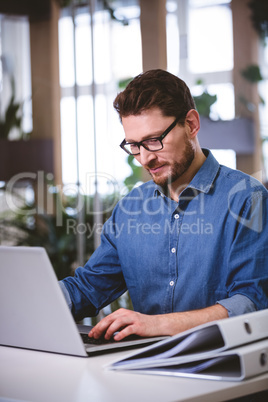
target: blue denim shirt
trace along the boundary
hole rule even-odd
[[[202,150],[208,158],[176,202],[165,196],[154,182],[150,181],[134,189],[116,205],[111,217],[104,225],[101,237],[101,245],[94,253],[84,267],[77,268],[74,278],[65,278],[61,284],[63,289],[72,305],[73,314],[77,318],[96,315],[99,310],[117,298],[128,289],[135,310],[147,314],[162,314],[203,308],[219,303],[226,307],[230,316],[260,309],[268,308],[268,219],[268,192],[257,180],[241,172],[220,165],[208,150]]]

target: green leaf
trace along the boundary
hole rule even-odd
[[[261,74],[260,69],[258,65],[250,65],[245,68],[246,69],[241,70],[241,75],[248,81],[252,83],[256,83],[263,80],[263,78]]]
[[[211,95],[206,91],[204,91],[201,95],[193,97],[196,105],[196,107],[200,115],[201,115],[209,118],[211,105],[215,103],[217,99],[217,95]]]

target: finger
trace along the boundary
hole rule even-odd
[[[110,317],[108,320],[106,316],[104,319],[103,319],[92,328],[88,335],[90,336],[88,337],[92,337],[96,339],[97,339],[103,335],[106,331],[110,324]]]
[[[131,324],[127,326],[126,327],[119,331],[114,335],[114,339],[115,341],[119,341],[123,339],[128,336],[135,334],[135,328],[133,324]]]
[[[119,317],[124,314],[125,310],[126,309],[120,309],[110,314],[106,317],[102,319],[99,323],[97,323],[89,333],[89,336],[94,338],[97,339],[104,335],[105,333],[105,339],[110,339],[115,331],[116,331],[121,328],[116,325],[113,326],[112,329],[109,329],[112,324],[113,324],[119,315]]]
[[[117,314],[117,317],[113,317],[115,318],[114,322],[110,325],[106,332],[107,336],[107,338],[109,338],[113,335],[115,340],[120,340],[126,337],[127,336],[134,334],[140,334],[137,332],[140,332],[139,327],[140,327],[139,322],[140,315],[133,311],[125,310],[120,310],[122,311]],[[106,334],[105,337],[106,339]]]
[[[114,321],[113,321],[107,329],[105,335],[105,339],[109,339],[112,337],[116,337],[116,335],[120,333],[125,327],[131,324],[132,324],[133,321],[127,316],[121,316],[119,317],[115,317]]]

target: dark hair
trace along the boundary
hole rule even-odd
[[[145,72],[135,77],[122,92],[117,95],[114,101],[113,105],[119,114],[121,121],[123,117],[140,114],[144,111],[157,107],[161,110],[164,116],[182,117],[180,124],[184,124],[185,117],[189,110],[195,109],[195,104],[189,89],[185,82],[169,72],[159,69],[153,69]]]

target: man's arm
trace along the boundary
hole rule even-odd
[[[219,304],[202,309],[184,312],[178,312],[160,315],[147,315],[125,309],[119,309],[114,312],[103,319],[90,331],[89,336],[97,339],[101,336],[104,335],[106,339],[110,339],[116,331],[117,333],[113,338],[118,341],[129,335],[134,334],[142,336],[174,335],[180,332],[184,331],[201,324],[220,319],[228,318],[228,312],[226,308]]]
[[[120,309],[106,317],[98,324],[94,327],[89,336],[98,338],[104,334],[108,340],[114,333],[123,328],[115,337],[115,340],[120,340],[129,335],[134,333],[143,336],[173,335],[201,324],[215,320],[225,318],[250,312],[256,311],[256,307],[252,301],[243,295],[237,294],[228,299],[221,300],[215,306],[193,311],[172,313],[164,315],[155,315],[151,316],[124,309]],[[71,311],[72,303],[69,294],[63,283],[59,282],[69,308]],[[118,329],[113,329],[119,325]]]

